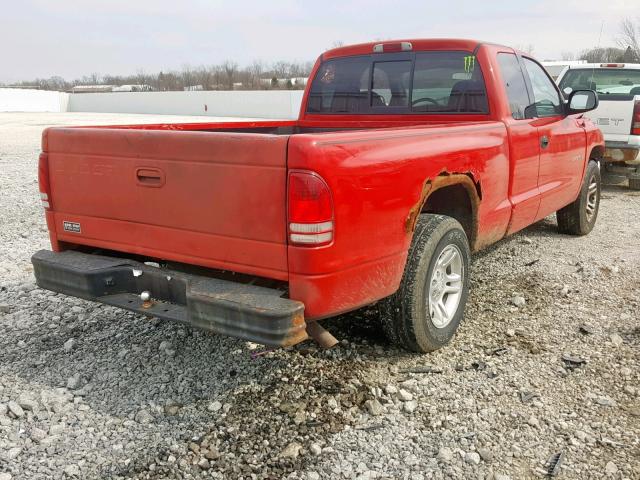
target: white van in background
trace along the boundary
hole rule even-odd
[[[591,64],[570,65],[558,76],[557,83],[566,96],[576,89],[588,89],[595,90],[600,98],[598,108],[585,114],[603,131],[605,139],[604,167],[606,172],[616,175],[622,175],[629,178],[629,187],[640,191],[640,64],[611,63]]]

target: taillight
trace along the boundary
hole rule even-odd
[[[636,100],[634,103],[634,107],[631,125],[631,135],[640,135],[640,100]]]
[[[51,207],[50,189],[49,178],[49,172],[48,157],[46,153],[41,153],[39,157],[38,168],[38,174],[40,197],[42,204],[45,209],[50,209]]]
[[[330,189],[323,179],[315,173],[294,171],[289,173],[288,182],[288,217],[289,237],[290,243],[305,246],[316,246],[329,244],[333,239],[334,224],[333,219],[333,205]]]

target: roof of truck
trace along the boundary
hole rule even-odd
[[[329,50],[323,54],[323,59],[338,57],[369,54],[374,52],[374,47],[381,45],[385,47],[397,48],[399,52],[402,44],[408,44],[411,46],[406,51],[439,50],[454,50],[473,51],[482,44],[492,44],[492,42],[485,42],[477,40],[468,39],[444,38],[433,38],[431,39],[408,39],[386,40],[370,42],[359,44],[344,46]]]

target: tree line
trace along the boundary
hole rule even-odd
[[[298,79],[309,77],[314,62],[289,62],[281,61],[271,64],[255,61],[250,65],[241,67],[235,62],[229,60],[220,64],[194,67],[185,64],[180,70],[163,71],[150,73],[140,70],[130,75],[102,75],[94,73],[71,81],[58,76],[18,82],[11,85],[22,87],[34,87],[45,90],[69,91],[75,86],[114,85],[146,85],[157,91],[179,91],[187,89],[224,90],[303,89],[305,84]]]
[[[583,50],[577,53],[569,52],[563,52],[561,55],[561,60],[584,60],[589,63],[611,62],[616,63],[640,63],[640,17],[635,19],[625,18],[620,22],[618,34],[615,39],[616,47],[597,47]]]

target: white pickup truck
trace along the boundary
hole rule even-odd
[[[599,107],[586,115],[602,130],[605,139],[604,168],[606,173],[629,178],[629,188],[640,190],[640,64],[611,63],[589,64],[568,65],[558,77],[556,82],[567,97],[573,90],[584,89],[596,90],[599,97]]]

